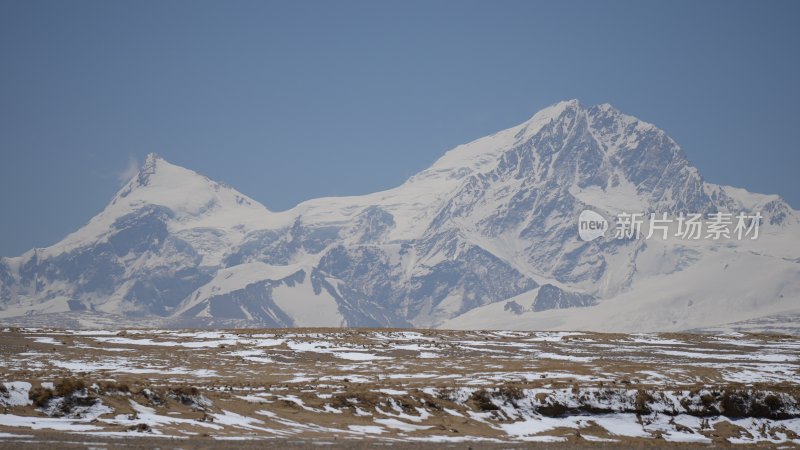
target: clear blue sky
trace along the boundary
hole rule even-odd
[[[172,161],[229,184],[273,210],[285,210],[306,199],[323,196],[366,193],[395,186],[456,145],[524,121],[540,108],[563,99],[579,98],[585,105],[606,102],[665,129],[682,147],[707,180],[784,196],[795,208],[800,207],[800,150],[797,137],[800,124],[800,2],[794,1],[593,1],[571,2],[431,0],[373,1],[62,1],[0,0],[0,255],[13,256],[33,247],[51,245],[98,213],[113,196],[128,165],[154,151]]]

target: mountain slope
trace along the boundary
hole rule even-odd
[[[75,314],[109,313],[128,319],[155,317],[178,323],[290,326],[398,326],[490,328],[552,328],[650,330],[699,328],[800,309],[799,216],[779,198],[706,183],[674,141],[658,128],[605,105],[586,107],[574,100],[551,105],[520,125],[457,147],[397,188],[363,196],[314,199],[277,214],[234,190],[151,154],[139,172],[97,217],[58,244],[0,262],[0,317],[71,311]],[[586,243],[577,238],[576,217],[587,207],[610,218],[621,212],[665,213],[762,212],[762,238],[754,241],[618,240],[609,237]]]

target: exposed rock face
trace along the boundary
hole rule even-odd
[[[550,284],[542,285],[538,292],[536,298],[531,306],[533,311],[541,311],[553,309],[557,309],[592,306],[596,303],[596,299],[590,295],[584,294],[566,292],[559,288]]]

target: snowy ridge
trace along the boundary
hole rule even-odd
[[[309,200],[278,214],[231,188],[150,154],[137,175],[117,193],[109,205],[86,225],[57,244],[0,262],[0,318],[49,313],[113,314],[134,321],[144,317],[209,324],[216,320],[265,326],[407,326],[469,328],[624,330],[658,331],[708,327],[800,311],[800,216],[779,197],[705,182],[675,142],[655,126],[619,112],[608,104],[586,107],[574,99],[546,107],[524,123],[452,149],[431,166],[395,188],[369,195]],[[756,241],[614,240],[580,241],[577,236],[576,217],[586,207],[609,217],[621,212],[762,212],[761,237]]]
[[[107,207],[84,227],[68,236],[58,244],[43,250],[43,255],[52,256],[107,239],[117,221],[145,207],[166,207],[171,213],[169,224],[170,232],[188,234],[194,229],[200,230],[209,229],[225,233],[227,245],[233,245],[249,231],[262,228],[276,221],[276,216],[258,202],[228,187],[190,170],[172,164],[152,152],[147,157],[138,174],[127,183],[114,197]]]

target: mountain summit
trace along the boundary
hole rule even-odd
[[[659,331],[705,327],[800,312],[799,216],[778,197],[707,183],[670,137],[655,126],[622,113],[607,104],[586,107],[572,99],[545,108],[524,123],[452,149],[430,167],[393,189],[363,196],[309,200],[286,212],[276,213],[231,188],[151,154],[141,168],[100,214],[60,243],[0,261],[0,318],[17,323],[28,320],[85,325],[107,319],[119,324],[157,323],[176,326],[402,326],[471,328],[568,329]],[[619,213],[761,213],[764,219],[759,240],[619,240],[607,238],[586,243],[578,238],[576,220],[586,208],[610,217]]]

